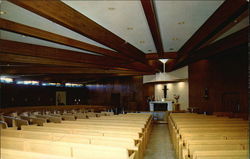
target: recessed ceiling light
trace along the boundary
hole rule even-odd
[[[111,7],[110,7],[107,9],[111,11],[115,10],[115,8]]]
[[[6,14],[6,12],[4,11],[0,11],[0,15]]]
[[[148,52],[151,52],[153,50],[148,50]]]
[[[237,23],[238,22],[237,18],[235,21],[234,19],[234,23]]]
[[[175,50],[173,48],[169,48],[169,50]]]
[[[127,27],[127,30],[133,30],[133,27]]]
[[[139,41],[139,43],[144,44],[145,42],[146,41],[143,40]]]
[[[180,40],[177,38],[173,38],[171,39],[175,41],[176,40]]]
[[[176,23],[180,25],[185,24],[185,21],[182,21],[180,22]]]
[[[24,35],[22,35],[22,37],[27,37]]]

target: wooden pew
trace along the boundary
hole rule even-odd
[[[57,123],[61,123],[62,122],[62,118],[61,117],[46,115],[36,115],[37,118],[42,118],[47,120],[45,121]]]
[[[140,153],[140,142],[134,140],[130,138],[113,137],[85,135],[78,135],[70,134],[56,133],[40,132],[34,131],[10,130],[6,129],[1,131],[1,136],[12,137],[22,138],[29,139],[36,139],[53,141],[55,142],[60,141],[72,143],[92,144],[97,145],[105,145],[109,146],[122,147],[127,149],[131,151],[135,151],[136,153]]]
[[[41,126],[43,127],[35,126],[24,126],[23,125],[22,130],[27,131],[32,131],[49,132],[60,133],[69,134],[88,135],[95,136],[114,137],[130,138],[134,140],[139,141],[141,146],[140,147],[140,156],[142,156],[144,151],[145,151],[146,145],[144,144],[146,144],[143,137],[137,132],[125,131],[125,132],[122,130],[118,130],[100,129],[99,130],[93,129],[76,129],[70,128],[52,127],[47,127]]]
[[[248,148],[246,144],[248,141],[248,133],[249,129],[247,121],[240,119],[231,118],[223,117],[210,116],[195,114],[172,114],[168,117],[169,123],[169,128],[172,139],[176,152],[177,158],[182,159],[188,158],[188,155],[191,159],[193,157],[193,153],[197,151],[210,150],[210,151],[217,150],[229,150],[233,149],[235,150]],[[237,139],[242,139],[241,143],[237,143]],[[224,144],[231,142],[231,145]],[[216,144],[216,141],[220,144],[222,145]],[[197,144],[193,143],[195,138],[195,143]],[[215,142],[214,139],[217,139]]]
[[[42,127],[40,126],[22,126],[23,131],[14,131],[19,135],[15,136],[18,137],[22,136],[26,139],[28,138],[43,140],[49,140],[51,134],[56,134],[57,139],[61,139],[55,141],[66,142],[84,142],[83,139],[85,139],[91,143],[96,145],[123,146],[129,150],[129,154],[134,152],[132,156],[137,159],[141,159],[146,146],[146,140],[149,135],[149,131],[152,126],[152,115],[131,114],[127,115],[107,116],[101,116],[99,120],[95,120],[99,118],[87,119],[90,121],[85,122],[77,120],[78,121],[61,121],[66,116],[77,118],[75,115],[75,111],[71,113],[67,112],[61,115],[59,114],[54,114],[47,111],[47,115],[35,115],[51,122],[62,122],[62,124],[44,123]],[[8,136],[14,135],[9,132],[4,135]],[[81,136],[81,140],[79,140],[79,135]],[[90,140],[87,135],[91,136]],[[112,139],[116,138],[116,140],[109,140]],[[136,151],[139,151],[137,156]],[[93,112],[88,114],[94,114]],[[78,113],[81,115],[84,113]],[[79,119],[82,120],[87,120],[85,119]],[[22,135],[19,134],[22,132]],[[62,133],[59,135],[57,134]],[[40,133],[40,135],[37,134]],[[78,135],[78,137],[75,136]]]
[[[0,129],[7,129],[8,127],[6,122],[0,120]]]
[[[52,155],[56,155],[64,157],[72,157],[75,159],[80,159],[84,158],[88,159],[91,155],[91,159],[101,159],[99,158],[106,159],[134,159],[135,155],[134,153],[130,154],[129,153],[127,149],[123,148],[96,145],[84,144],[71,143],[63,142],[57,141],[59,142],[48,141],[44,140],[26,139],[10,137],[2,137],[1,148],[8,149],[21,150],[25,151]]]
[[[217,159],[219,159],[223,157],[229,157],[230,159],[235,157],[239,157],[241,159],[248,159],[249,157],[249,151],[245,150],[231,150],[229,151],[198,151],[194,152],[193,157],[193,159],[200,159],[200,157],[213,157],[217,157]],[[214,159],[216,158],[214,158],[212,158]]]
[[[184,159],[188,156],[190,156],[191,159],[192,157],[194,152],[197,151],[205,150],[207,151],[224,150],[247,150],[248,148],[248,140],[247,140],[241,139],[243,140],[190,140],[186,143],[185,148],[182,149],[182,153],[181,154],[183,159]]]
[[[21,129],[21,126],[24,125],[29,125],[27,120],[25,120],[19,119],[15,117],[3,116],[5,122],[7,123],[8,127],[18,127],[16,128]]]
[[[131,126],[129,127],[127,123],[125,125],[121,126],[118,125],[119,121],[116,125],[115,123],[116,126],[111,126],[107,124],[104,127],[103,124],[99,124],[99,126],[90,126],[92,125],[85,126],[85,127],[74,124],[75,121],[62,121],[72,125],[68,126],[70,125],[54,124],[45,124],[44,126],[48,128],[48,125],[53,127],[57,129],[57,130],[63,128],[61,127],[69,128],[69,126],[71,130],[66,130],[68,131],[72,131],[73,129],[75,134],[76,133],[76,129],[74,128],[79,128],[86,129],[87,127],[89,133],[91,127],[91,131],[96,131],[96,128],[99,132],[102,131],[104,136],[114,136],[114,130],[116,134],[115,134],[116,136],[125,137],[129,135],[130,137],[137,138],[138,140],[138,133],[141,133],[142,133],[143,129],[143,127],[139,128],[135,127],[131,128]],[[143,141],[147,138],[141,138],[139,134],[139,140],[140,139],[142,143],[143,151],[145,150],[146,146],[146,141]],[[127,134],[127,132],[131,132],[131,129],[138,130],[136,131],[137,135],[135,133],[133,134]],[[81,132],[78,131],[77,133],[82,133],[82,130],[80,130]],[[126,132],[124,134],[124,131],[128,131]],[[114,123],[114,120],[111,121]],[[87,131],[85,130],[83,131],[85,131],[84,133]],[[87,121],[86,119],[83,120]],[[47,131],[49,130],[44,130]],[[61,128],[58,128],[59,127]]]
[[[70,124],[59,124],[47,123],[43,125],[45,126],[43,127],[47,127],[60,128],[76,129],[80,129],[97,130],[107,130],[111,132],[113,131],[113,132],[121,134],[121,133],[126,132],[136,133],[142,136],[142,140],[145,140],[145,136],[147,136],[147,134],[144,134],[144,128],[136,127],[125,126],[121,126],[115,125],[117,126],[103,125],[88,125]],[[145,148],[146,145],[147,144],[143,142],[142,144]]]
[[[1,159],[74,159],[71,157],[65,157],[53,155],[44,154],[31,152],[22,151],[10,149],[6,149],[2,148],[0,150],[1,151],[0,156]]]
[[[43,123],[46,123],[46,119],[42,118],[33,117],[27,116],[20,116],[21,119],[26,120],[31,124],[37,124],[39,126],[43,126]]]

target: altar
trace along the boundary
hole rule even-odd
[[[168,117],[169,111],[172,111],[173,109],[173,102],[169,100],[167,101],[150,101],[149,104],[149,109],[152,115],[153,115],[153,119],[159,123],[167,123],[167,119]]]
[[[149,110],[152,111],[172,111],[173,109],[173,101],[169,101],[171,100],[167,101],[150,101],[149,104]]]

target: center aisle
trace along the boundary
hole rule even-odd
[[[168,128],[166,124],[154,124],[153,130],[151,134],[147,149],[146,148],[144,159],[175,159],[175,153],[172,144]]]

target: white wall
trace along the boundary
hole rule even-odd
[[[188,79],[188,66],[184,66],[186,67],[183,67],[177,70],[171,72],[159,73],[158,73],[154,75],[144,75],[143,78],[143,83],[157,82],[162,81],[173,81],[185,79]]]
[[[161,100],[163,97],[164,96],[163,91],[164,85],[167,85],[168,90],[167,93],[167,99],[176,101],[175,100],[173,97],[174,94],[176,94],[180,95],[180,97],[178,101],[179,104],[180,102],[180,109],[183,110],[187,110],[188,106],[188,81],[183,82],[172,83],[164,84],[156,84],[155,87],[155,100]]]

